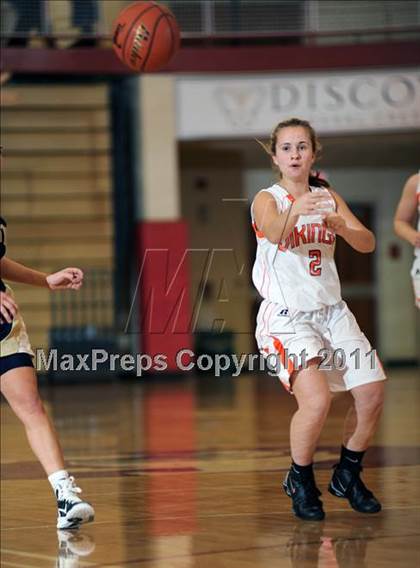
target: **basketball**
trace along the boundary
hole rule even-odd
[[[155,2],[147,1],[140,1],[128,6],[119,13],[113,25],[113,48],[119,59],[132,70],[139,72],[157,71],[167,64],[179,48],[180,40],[180,33],[178,25],[174,16],[168,8]]]

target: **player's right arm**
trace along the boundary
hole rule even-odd
[[[320,202],[328,199],[328,197],[315,193],[308,192],[295,200],[287,210],[283,212],[279,212],[274,198],[268,191],[261,191],[256,196],[253,203],[253,212],[257,227],[271,243],[278,244],[288,236],[296,224],[300,215],[310,215],[319,212],[319,208]]]
[[[419,178],[419,174],[415,174],[410,177],[405,184],[403,190],[394,218],[394,230],[397,236],[407,241],[415,247],[420,247],[420,232],[413,227],[413,223],[417,210],[416,190]]]
[[[82,285],[83,281],[83,272],[78,268],[66,268],[52,274],[48,274],[32,269],[21,264],[6,257],[2,257],[0,261],[1,276],[6,280],[36,286],[48,288],[52,290],[67,289],[79,290]]]

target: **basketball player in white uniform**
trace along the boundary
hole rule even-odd
[[[340,236],[359,252],[368,253],[375,249],[375,237],[351,212],[341,197],[329,188],[325,181],[310,175],[319,147],[315,132],[305,120],[291,119],[277,125],[272,134],[268,150],[280,175],[279,182],[257,193],[251,207],[251,216],[257,240],[257,250],[253,273],[253,281],[263,299],[257,318],[256,338],[260,350],[275,369],[282,384],[296,396],[298,408],[291,421],[290,434],[292,464],[284,482],[284,489],[293,502],[293,512],[300,518],[308,520],[323,520],[324,513],[312,469],[313,457],[322,428],[328,413],[332,392],[351,391],[354,402],[346,418],[340,461],[335,467],[329,490],[334,495],[347,498],[355,510],[367,513],[378,512],[381,508],[379,501],[366,487],[360,477],[362,459],[376,428],[383,404],[385,374],[376,355],[341,296],[340,284],[334,260],[335,241]]]
[[[414,254],[415,256],[411,272],[413,283],[416,307],[420,309],[420,172],[409,177],[404,186],[401,198],[398,205],[394,219],[394,229],[396,234],[401,238],[409,242],[414,248]],[[412,226],[417,213],[417,230]]]

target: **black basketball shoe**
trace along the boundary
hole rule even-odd
[[[328,490],[332,495],[343,498],[347,498],[352,508],[357,511],[363,513],[378,513],[381,509],[381,505],[371,491],[367,489],[360,477],[360,474],[362,470],[361,466],[355,467],[351,470],[346,468],[340,467],[340,463],[334,466],[334,472]]]
[[[294,470],[292,465],[283,483],[284,492],[292,499],[292,510],[297,517],[304,520],[313,521],[323,520],[325,516],[322,503],[318,497],[322,494],[316,486],[313,474],[304,477],[300,475]]]

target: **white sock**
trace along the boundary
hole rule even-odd
[[[69,477],[69,474],[67,470],[59,470],[55,472],[48,476],[48,479],[51,485],[54,490],[55,491],[57,487],[61,482]]]

